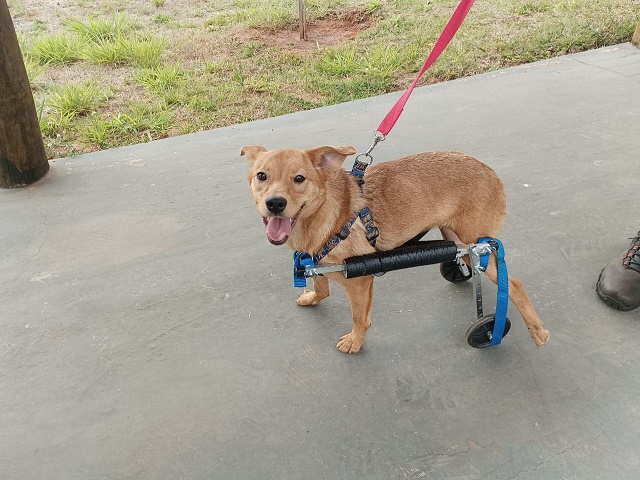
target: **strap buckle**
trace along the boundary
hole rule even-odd
[[[307,253],[303,252],[295,251],[293,255],[294,264],[293,273],[294,287],[306,288],[306,278],[305,273],[307,268],[312,269],[315,267],[315,263],[312,257]]]

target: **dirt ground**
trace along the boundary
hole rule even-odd
[[[54,33],[64,28],[64,20],[71,18],[82,19],[92,15],[113,15],[119,13],[124,13],[133,18],[146,30],[151,30],[170,37],[180,37],[178,29],[154,21],[155,16],[159,14],[178,19],[181,26],[200,25],[207,20],[228,12],[222,12],[214,6],[215,2],[180,0],[172,0],[157,8],[148,0],[137,0],[109,2],[97,1],[15,0],[9,3],[17,32],[30,36],[40,32]],[[311,50],[322,46],[333,45],[347,40],[371,25],[371,17],[359,9],[350,9],[337,16],[333,16],[310,22],[307,26],[307,41],[301,41],[299,29],[288,29],[277,31],[250,29],[239,32],[235,38],[239,41],[258,41],[267,45],[274,45],[286,50]],[[190,33],[185,33],[185,39],[193,39]],[[193,42],[189,40],[190,50],[199,50],[193,48]],[[180,44],[182,39],[177,38],[176,44]],[[188,32],[190,28],[182,29]]]
[[[77,18],[82,19],[92,15],[113,15],[119,13],[125,13],[131,16],[144,25],[152,22],[152,17],[159,13],[174,16],[178,16],[186,22],[192,21],[206,13],[206,2],[182,0],[172,0],[166,3],[160,8],[156,8],[150,0],[108,1],[58,0],[10,0],[9,5],[17,31],[27,33],[33,32],[40,27],[51,33],[61,29],[65,20],[69,18]]]
[[[35,38],[65,32],[65,21],[72,19],[86,20],[92,16],[108,18],[120,14],[132,20],[138,30],[166,40],[165,60],[183,69],[198,69],[207,64],[235,64],[239,46],[252,44],[285,52],[296,52],[305,56],[320,48],[345,42],[371,25],[371,17],[361,9],[347,9],[307,24],[307,40],[301,40],[297,24],[278,30],[260,28],[248,28],[237,30],[215,27],[217,17],[233,12],[222,2],[179,0],[127,0],[96,1],[88,0],[9,0],[9,6],[17,33],[26,48]],[[108,104],[102,107],[99,113],[106,116],[124,111],[133,103],[150,103],[148,92],[133,80],[134,70],[128,65],[93,65],[86,62],[78,62],[67,65],[48,65],[32,83],[37,104],[43,105],[44,116],[53,113],[46,100],[52,86],[98,80],[105,92],[112,92]],[[79,132],[73,133],[68,130],[50,135],[45,134],[45,142],[49,156],[54,157],[97,150],[98,146],[82,140],[82,126]],[[175,122],[170,131],[162,134],[170,136],[224,125],[229,119],[203,119],[194,115],[188,108],[178,105],[173,111]],[[253,114],[259,118],[270,113],[257,111]]]

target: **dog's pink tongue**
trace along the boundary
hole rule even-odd
[[[273,241],[279,242],[286,238],[291,232],[291,220],[287,218],[275,217],[271,217],[268,221],[266,228],[266,232],[269,238]]]

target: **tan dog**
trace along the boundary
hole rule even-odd
[[[439,227],[445,238],[470,244],[485,236],[497,237],[506,209],[505,189],[494,171],[474,158],[455,152],[422,153],[397,160],[373,165],[367,169],[362,193],[352,176],[341,167],[346,157],[355,153],[353,146],[324,146],[308,150],[280,149],[268,151],[262,146],[244,146],[240,154],[247,157],[250,166],[248,178],[254,200],[266,226],[267,240],[276,245],[286,244],[294,250],[315,254],[352,218],[353,214],[368,205],[379,232],[375,250],[367,241],[365,229],[360,220],[355,222],[348,237],[342,241],[321,260],[320,265],[339,264],[346,258],[395,248],[435,227]],[[361,349],[370,323],[373,276],[347,279],[339,272],[313,278],[314,291],[306,290],[297,300],[298,305],[315,305],[330,295],[328,277],[344,287],[352,308],[353,330],[340,338],[337,348],[342,352],[355,353]],[[509,276],[509,296],[520,312],[535,344],[541,347],[550,336],[535,311],[521,282]],[[497,282],[496,256],[492,255],[485,274],[493,281]]]

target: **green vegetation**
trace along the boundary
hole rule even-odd
[[[133,28],[132,20],[123,14],[118,14],[109,18],[92,16],[83,21],[75,18],[70,18],[63,23],[68,31],[83,37],[92,42],[97,42],[113,40],[128,34]]]
[[[85,129],[85,136],[86,140],[103,148],[109,148],[121,145],[126,142],[135,143],[149,141],[156,137],[165,135],[172,124],[173,115],[166,106],[161,104],[150,106],[139,104],[134,104],[124,112],[104,117],[93,118]]]
[[[56,110],[58,116],[71,119],[75,116],[88,114],[96,109],[99,105],[103,104],[107,101],[108,96],[96,82],[88,82],[81,84],[68,84],[57,86],[53,89],[51,97],[48,102],[49,106]]]
[[[19,34],[49,156],[58,157],[258,119],[404,89],[413,80],[458,0],[308,0],[309,42],[299,41],[297,2],[286,0],[219,0],[215,2],[166,2],[162,0],[132,0],[126,3],[104,2],[97,12],[91,2],[82,2],[66,15],[64,6],[51,16],[38,17],[37,0],[8,0],[11,10],[29,28]],[[608,45],[629,41],[637,24],[640,0],[488,0],[476,3],[454,41],[422,80],[431,83]]]
[[[57,34],[53,35],[36,38],[28,49],[27,58],[31,58],[36,60],[42,64],[59,65],[69,64],[75,62],[78,58],[77,47],[72,38],[65,34]]]
[[[126,65],[142,67],[149,67],[159,65],[161,56],[165,50],[166,42],[162,39],[153,37],[133,35],[134,36],[123,37],[119,36],[111,39],[99,39],[87,43],[79,54],[80,58],[92,64],[121,65]]]
[[[29,81],[33,90],[38,89],[41,85],[40,79],[46,68],[45,66],[36,61],[28,57],[24,59],[24,61],[26,70]]]
[[[7,3],[9,8],[12,13],[19,15],[26,15],[28,14],[28,10],[26,9],[24,5],[23,0],[7,0]]]

